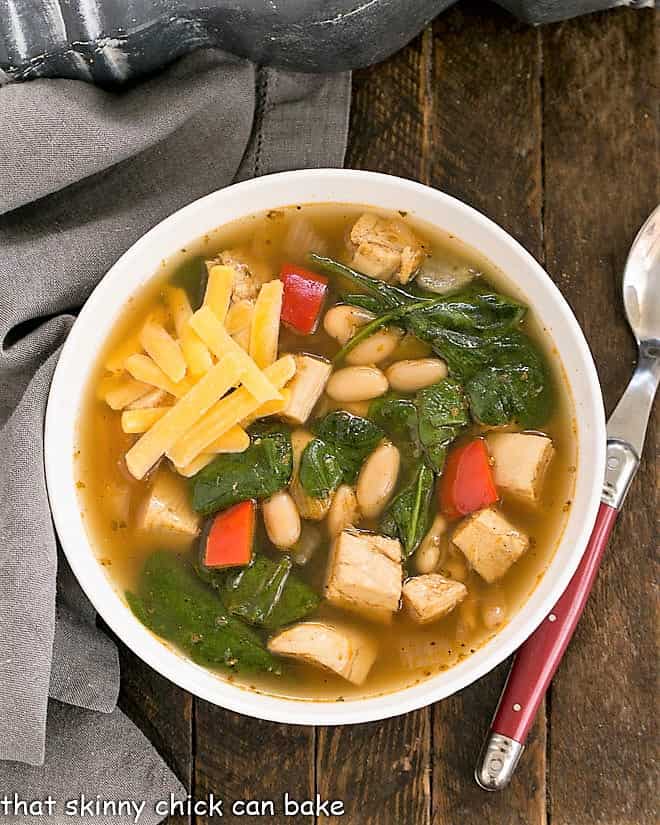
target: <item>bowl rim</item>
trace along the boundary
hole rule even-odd
[[[103,276],[85,303],[64,344],[51,383],[44,424],[44,460],[47,488],[55,527],[68,562],[81,587],[105,623],[139,657],[166,678],[196,696],[230,710],[261,719],[283,723],[333,725],[359,723],[389,718],[429,705],[475,682],[507,658],[540,625],[568,584],[588,543],[600,501],[605,462],[605,419],[600,386],[592,356],[582,330],[561,292],[541,265],[503,228],[474,208],[445,193],[414,181],[377,172],[339,169],[312,169],[278,173],[242,182],[211,193],[174,212],[138,239]],[[507,266],[505,273],[519,290],[543,293],[549,305],[534,310],[545,326],[553,327],[544,315],[550,312],[568,338],[570,345],[552,334],[573,398],[578,426],[578,457],[573,506],[553,557],[529,596],[507,625],[474,653],[452,667],[411,686],[387,693],[339,702],[328,700],[303,700],[254,691],[231,682],[200,667],[146,629],[130,611],[97,558],[86,531],[75,488],[75,450],[79,409],[88,377],[102,343],[129,297],[156,276],[161,261],[215,227],[260,211],[301,203],[337,202],[391,208],[377,202],[382,193],[394,194],[436,209],[448,219],[462,222],[497,246],[498,255],[525,270],[531,279],[524,288]],[[459,238],[492,261],[493,253],[454,231]],[[198,224],[209,224],[192,235],[180,238],[176,233]],[[373,190],[372,196],[350,197],[351,188]],[[209,218],[224,209],[235,216],[214,222]],[[585,400],[587,418],[581,422],[577,394]],[[230,204],[254,202],[263,206],[234,209]],[[579,382],[566,367],[568,358],[575,362]],[[75,415],[71,415],[71,388],[76,389]],[[326,191],[347,190],[343,195],[324,197]],[[449,232],[447,224],[438,220],[434,225]],[[577,500],[581,499],[581,515],[575,513]],[[89,338],[96,338],[96,348],[89,348]],[[151,260],[151,264],[137,263],[143,256]],[[105,314],[108,306],[114,306],[114,315]],[[589,457],[589,466],[585,468],[584,451]],[[123,299],[117,301],[117,283]],[[555,579],[547,583],[551,570]],[[163,248],[173,247],[165,256]]]

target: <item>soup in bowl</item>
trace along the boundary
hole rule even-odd
[[[286,174],[233,187],[195,203],[149,233],[110,272],[81,314],[58,365],[47,415],[46,464],[55,520],[72,567],[105,620],[146,660],[189,690],[228,707],[280,721],[338,722],[390,716],[448,694],[503,658],[531,632],[568,580],[593,520],[602,473],[602,411],[592,364],[576,323],[546,275],[506,234],[465,206],[419,185],[366,173],[324,171]],[[74,370],[76,336],[89,341],[82,370]],[[252,210],[250,192],[272,192],[265,209]],[[102,290],[119,292],[102,321]],[[59,436],[63,403],[76,423]],[[490,232],[512,256],[512,266],[491,242]],[[556,333],[568,329],[565,357]],[[480,244],[469,222],[486,231]],[[60,459],[71,448],[65,473]]]

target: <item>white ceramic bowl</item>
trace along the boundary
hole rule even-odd
[[[506,658],[534,631],[568,584],[589,538],[599,501],[604,470],[605,428],[601,392],[590,351],[569,306],[544,270],[513,238],[486,217],[450,196],[414,182],[380,174],[345,170],[311,170],[278,174],[241,183],[209,195],[185,207],[148,232],[117,261],[87,301],[64,346],[51,387],[45,423],[45,460],[48,490],[56,528],[69,563],[90,601],[119,638],[154,669],[191,693],[229,709],[255,717],[287,723],[324,725],[363,722],[397,715],[435,702],[474,682]],[[196,665],[157,640],[131,613],[96,559],[83,522],[76,493],[73,456],[77,437],[77,419],[83,393],[96,357],[127,299],[157,272],[160,262],[217,226],[254,213],[291,204],[332,201],[402,209],[455,235],[485,255],[517,285],[542,323],[548,329],[559,352],[573,394],[578,430],[578,464],[574,501],[563,536],[552,561],[533,594],[506,627],[486,645],[454,667],[416,685],[387,695],[338,703],[293,700],[258,694],[231,684]]]

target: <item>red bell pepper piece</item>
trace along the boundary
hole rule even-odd
[[[480,437],[466,444],[453,449],[448,455],[439,486],[439,503],[441,511],[450,518],[456,518],[491,505],[498,500],[498,494],[494,483],[490,460],[485,441]]]
[[[281,320],[296,332],[306,335],[311,334],[317,329],[322,306],[328,290],[328,279],[303,268],[288,264],[284,264],[280,274],[280,278],[284,284]]]
[[[202,560],[205,566],[211,568],[219,568],[248,565],[252,558],[256,516],[256,501],[251,499],[239,503],[217,514],[204,536],[205,544],[203,549]]]

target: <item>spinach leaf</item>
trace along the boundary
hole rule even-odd
[[[354,484],[364,460],[375,448],[384,436],[383,430],[373,421],[354,415],[342,410],[337,410],[329,413],[322,419],[314,424],[313,428],[317,436],[330,446],[341,466],[342,472],[342,482],[350,484]]]
[[[353,293],[354,294],[346,294],[341,297],[342,303],[364,309],[377,315],[383,314],[386,310],[382,303],[377,297],[369,295]]]
[[[301,457],[299,472],[300,482],[305,492],[313,498],[324,498],[338,487],[343,477],[343,471],[339,459],[335,453],[333,447],[320,438],[314,438],[305,448]]]
[[[531,346],[531,342],[522,342],[517,351],[503,350],[498,353],[492,364],[487,366],[466,382],[466,389],[474,417],[483,424],[495,426],[515,421],[525,428],[534,428],[542,426],[550,415],[554,400],[554,390],[549,372],[540,354]]]
[[[429,466],[437,473],[442,471],[448,446],[458,435],[461,429],[469,424],[469,415],[462,387],[456,380],[445,379],[420,391],[413,398],[403,398],[390,395],[375,400],[370,404],[369,414],[397,444],[403,443],[417,456],[423,450]]]
[[[423,340],[431,341],[447,329],[472,333],[486,333],[505,332],[516,326],[522,319],[526,311],[526,307],[506,296],[491,292],[483,292],[472,289],[457,295],[439,300],[426,307],[422,306],[408,317],[407,324],[409,331]]]
[[[419,454],[419,442],[417,406],[412,399],[399,397],[391,393],[371,401],[369,408],[369,416],[376,424],[382,428],[395,443],[409,442],[415,454]]]
[[[492,330],[497,329],[502,330],[515,328],[524,318],[528,309],[525,305],[508,296],[488,290],[482,291],[481,288],[475,297],[483,312],[488,311],[487,315],[490,319],[486,326],[481,326],[477,328]]]
[[[432,342],[433,351],[445,360],[452,374],[467,380],[478,372],[492,360],[494,352],[491,346],[492,341],[500,341],[504,340],[498,337],[494,339],[486,337],[449,330],[443,330]]]
[[[311,263],[319,269],[331,275],[337,276],[357,286],[379,301],[379,310],[370,309],[372,311],[383,312],[421,300],[416,296],[399,287],[393,286],[359,272],[331,258],[310,253],[308,257]]]
[[[389,504],[382,518],[380,527],[382,532],[389,536],[399,538],[402,544],[404,557],[408,558],[418,547],[428,528],[430,515],[429,511],[434,482],[434,473],[426,464],[420,464],[411,483],[400,492]]]
[[[494,292],[483,283],[471,286],[467,289],[450,297],[432,297],[413,286],[405,289],[372,278],[332,259],[311,253],[310,260],[320,269],[348,280],[364,289],[371,298],[368,308],[377,314],[383,315],[397,309],[407,309],[403,321],[410,332],[425,340],[432,340],[445,329],[473,332],[498,331],[503,332],[516,326],[524,316],[527,308],[510,297]],[[359,306],[363,306],[364,296],[358,296]]]
[[[281,670],[279,663],[268,651],[256,632],[229,614],[219,596],[196,577],[190,565],[181,557],[170,551],[158,551],[147,559],[140,575],[136,593],[126,592],[127,603],[138,619],[154,633],[180,647],[198,664],[209,667],[219,667],[242,671],[266,671],[280,674]]]
[[[290,436],[288,432],[272,428],[254,428],[251,432],[251,445],[242,453],[220,455],[191,479],[192,497],[192,506],[198,513],[209,514],[250,498],[264,499],[286,486],[290,481],[293,463]]]
[[[416,396],[416,405],[418,417],[418,427],[419,439],[425,450],[428,463],[437,474],[443,469],[448,447],[458,435],[461,430],[470,423],[467,405],[462,386],[454,379],[445,379],[419,391]]]
[[[485,367],[493,364],[500,358],[507,360],[519,360],[520,353],[533,352],[527,357],[534,358],[537,354],[536,347],[527,336],[515,329],[505,335],[483,335],[444,330],[432,342],[433,350],[445,359],[451,371],[458,374],[464,379],[468,379],[475,375]]]
[[[318,594],[314,591],[304,582],[294,575],[290,575],[283,596],[271,611],[268,621],[264,626],[268,629],[275,629],[303,618],[312,613],[318,606],[321,600]]]
[[[354,484],[365,459],[375,448],[382,438],[384,433],[378,425],[367,419],[339,410],[330,413],[315,423],[313,427],[317,437],[307,445],[301,457],[299,476],[301,484],[306,493],[314,498],[323,498],[333,491],[342,483]]]
[[[520,332],[515,330],[505,335],[484,337],[445,332],[433,342],[433,349],[446,360],[453,374],[459,375],[465,381],[465,388],[474,418],[482,423],[495,426],[515,421],[523,427],[538,427],[543,425],[551,413],[554,400],[554,392],[550,372],[541,353],[531,340]]]
[[[316,609],[320,602],[320,597],[306,584],[292,573],[292,562],[289,556],[285,555],[278,561],[274,561],[262,555],[256,557],[250,565],[238,571],[232,571],[224,575],[221,587],[222,598],[230,612],[250,623],[271,631],[303,618]]]
[[[190,301],[192,309],[196,310],[201,306],[206,288],[208,278],[206,265],[204,256],[197,256],[185,261],[177,268],[173,275],[172,280],[173,285],[183,288],[186,292]]]

